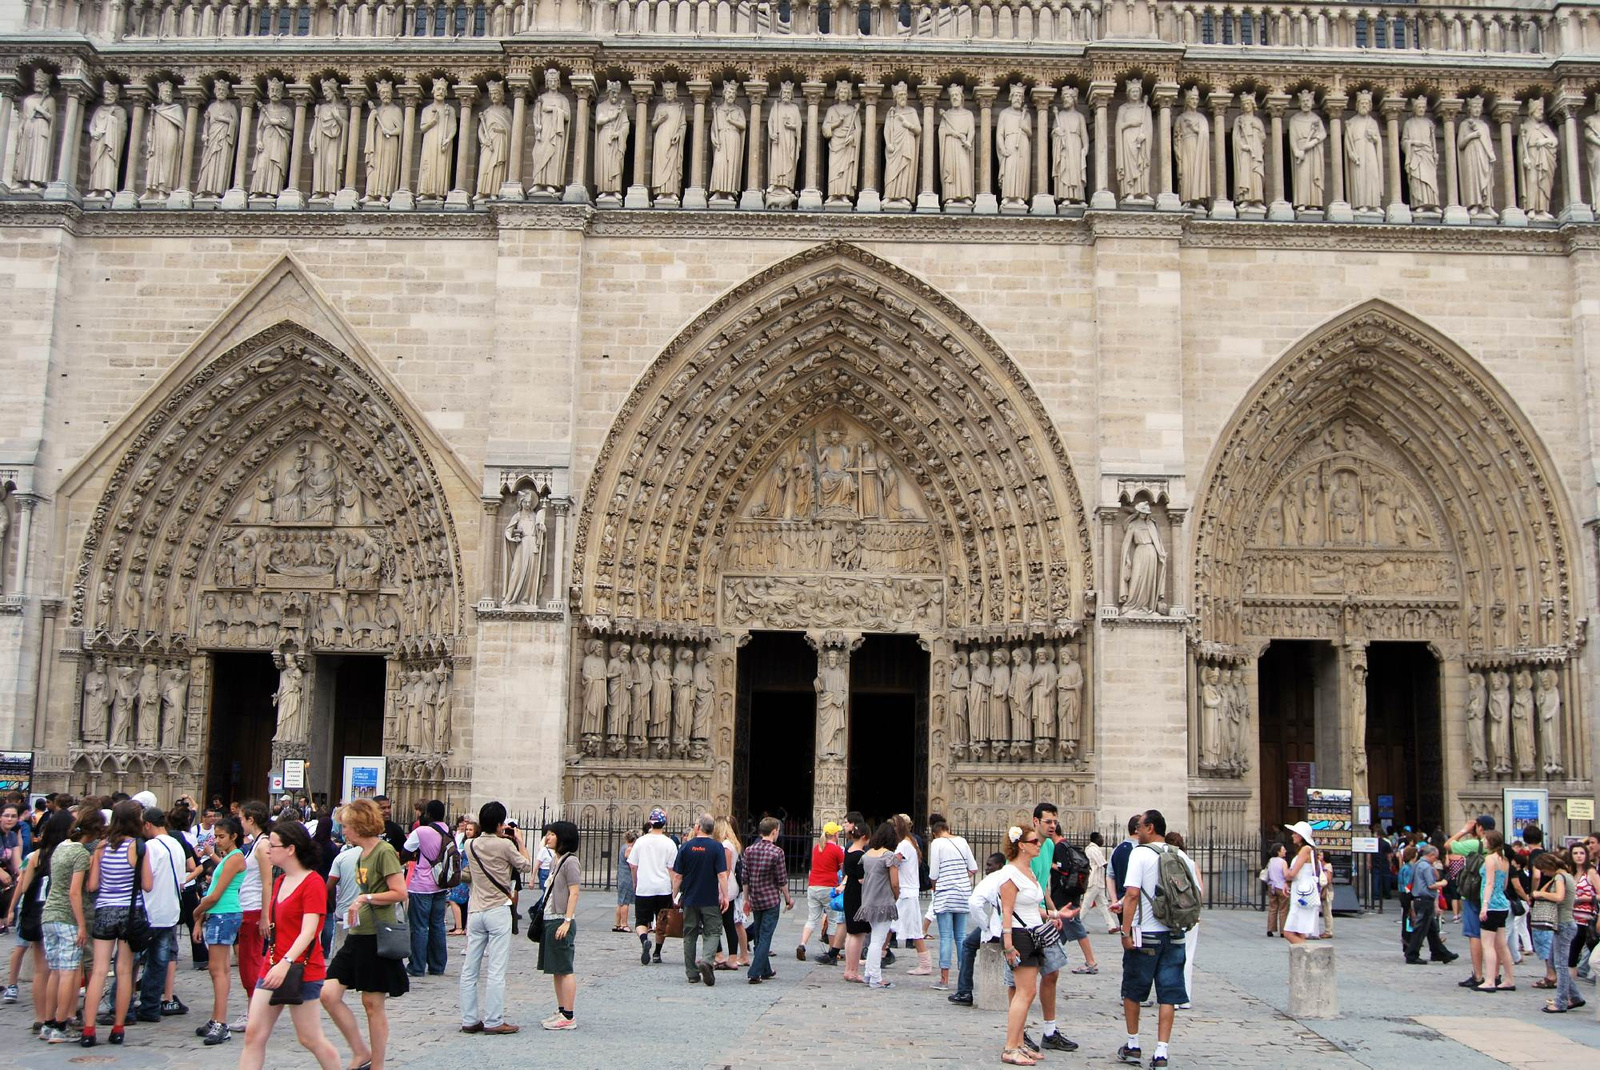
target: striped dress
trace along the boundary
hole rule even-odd
[[[941,836],[934,839],[929,847],[930,875],[935,884],[932,900],[933,913],[967,913],[971,888],[969,873],[977,869],[970,847],[961,836]]]

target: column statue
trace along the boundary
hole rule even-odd
[[[33,76],[34,92],[26,96],[18,107],[18,124],[14,163],[14,180],[19,190],[41,190],[53,179],[51,149],[57,112],[57,106],[52,94],[52,76],[46,69],[35,69]]]
[[[715,696],[715,681],[711,661],[711,650],[707,647],[702,647],[696,652],[693,670],[693,705],[689,731],[691,760],[703,760],[708,751]]]
[[[817,693],[817,759],[842,758],[846,752],[846,706],[848,699],[848,669],[840,664],[840,650],[836,647],[827,647],[813,685]]]
[[[1522,175],[1522,206],[1530,219],[1547,220],[1552,218],[1551,206],[1559,143],[1555,133],[1545,120],[1544,100],[1535,96],[1527,102],[1528,113],[1521,126],[1519,142],[1519,164]]]
[[[687,126],[684,104],[677,99],[677,83],[667,82],[662,85],[663,101],[657,105],[651,124],[653,133],[653,146],[650,179],[653,194],[657,197],[675,200],[681,196],[683,173],[683,150]]]
[[[1009,752],[1009,736],[1012,726],[1010,717],[1011,671],[1009,650],[1003,646],[996,646],[991,655],[990,727],[989,740],[992,756],[997,760],[1003,759]]]
[[[267,99],[260,107],[257,118],[255,150],[252,171],[251,195],[277,196],[285,187],[290,156],[294,121],[293,108],[283,100],[284,84],[281,79],[269,78],[267,84]]]
[[[1200,90],[1192,87],[1185,92],[1183,110],[1173,122],[1174,156],[1177,165],[1178,195],[1184,206],[1204,207],[1210,202],[1212,177],[1210,121],[1200,107]]]
[[[908,103],[908,87],[903,81],[893,86],[891,107],[886,111],[883,123],[885,149],[883,205],[908,210],[914,202],[917,194],[918,151],[922,129],[917,109]]]
[[[1057,681],[1057,698],[1059,729],[1059,755],[1068,760],[1076,759],[1082,730],[1081,717],[1082,690],[1084,685],[1083,669],[1077,659],[1076,649],[1069,645],[1063,645],[1060,650],[1060,665]]]
[[[1032,120],[1025,101],[1026,87],[1018,83],[1009,86],[1008,103],[996,119],[995,148],[998,164],[1000,198],[1003,207],[1026,208],[1030,194],[1030,172],[1032,149]]]
[[[85,674],[82,725],[82,738],[85,743],[105,742],[113,696],[112,683],[105,656],[97,653],[94,657],[90,671]]]
[[[595,108],[596,139],[595,158],[595,182],[599,194],[620,196],[624,183],[624,162],[631,125],[628,108],[621,98],[621,83],[613,80],[606,83],[605,94]]]
[[[111,747],[124,748],[132,745],[133,709],[138,690],[138,682],[135,678],[135,669],[130,665],[118,665],[114,671],[114,697],[108,742]]]
[[[1031,751],[1033,744],[1033,715],[1032,706],[1033,684],[1033,666],[1031,652],[1023,645],[1012,652],[1012,671],[1009,694],[1011,716],[1010,729],[1010,754],[1013,759],[1025,758]]]
[[[91,116],[88,128],[89,140],[89,175],[87,193],[92,196],[112,196],[119,190],[119,170],[128,134],[128,117],[126,111],[119,103],[120,88],[116,82],[107,81],[103,83],[102,102]]]
[[[161,693],[158,666],[151,661],[143,665],[138,685],[137,698],[138,703],[137,730],[138,745],[142,748],[156,748],[159,743],[159,733],[161,717]]]
[[[432,740],[435,751],[442,754],[448,751],[451,722],[450,708],[451,704],[450,670],[442,663],[432,671],[434,683],[432,694],[433,701],[432,724]]]
[[[821,132],[828,142],[827,193],[828,203],[843,206],[853,205],[857,191],[860,168],[861,134],[861,118],[859,109],[852,99],[853,91],[850,81],[840,79],[836,85],[836,100],[824,116]]]
[[[667,756],[670,743],[672,704],[672,649],[664,644],[658,644],[654,649],[651,671],[650,711],[647,732],[654,756],[659,759]]]
[[[1596,101],[1597,110],[1584,120],[1583,130],[1590,186],[1590,202],[1600,201],[1600,94],[1597,94]]]
[[[985,755],[990,732],[990,698],[992,686],[992,673],[989,666],[987,653],[983,649],[972,650],[969,656],[971,666],[969,688],[969,745],[973,758],[981,760]]]
[[[974,154],[976,143],[976,121],[973,113],[964,107],[964,87],[958,83],[952,83],[947,90],[950,106],[940,113],[939,132],[939,158],[943,203],[948,206],[971,206],[974,198]]]
[[[1535,742],[1533,674],[1525,667],[1520,667],[1515,674],[1511,718],[1511,722],[1518,773],[1525,776],[1533,774],[1536,768],[1535,753]]]
[[[1152,518],[1150,502],[1140,500],[1133,505],[1133,515],[1127,523],[1121,549],[1120,594],[1119,604],[1125,612],[1164,613],[1167,555],[1161,531]]]
[[[1459,156],[1458,178],[1460,185],[1460,201],[1472,211],[1473,218],[1492,218],[1496,217],[1494,193],[1496,157],[1492,127],[1483,117],[1484,100],[1480,95],[1468,99],[1466,106],[1467,114],[1458,127],[1456,148]]]
[[[1231,674],[1232,678],[1231,701],[1229,705],[1229,720],[1228,761],[1235,774],[1241,776],[1250,769],[1247,756],[1249,699],[1243,669],[1234,669]]]
[[[1418,96],[1412,102],[1412,115],[1402,126],[1401,139],[1409,188],[1410,206],[1413,210],[1424,209],[1437,209],[1442,203],[1438,179],[1438,152],[1436,123],[1427,115],[1428,103],[1426,96]]]
[[[580,747],[585,756],[595,756],[599,754],[606,716],[608,676],[607,664],[603,655],[604,647],[602,640],[590,640],[586,644],[580,671],[582,683],[582,711],[580,725]]]
[[[161,674],[161,707],[162,711],[160,740],[162,748],[173,749],[179,747],[183,730],[183,721],[187,708],[190,672],[179,665],[168,669]]]
[[[1086,120],[1077,109],[1078,90],[1070,85],[1062,88],[1053,124],[1052,168],[1057,199],[1070,204],[1084,203],[1086,199],[1087,158],[1089,138]]]
[[[1256,101],[1253,94],[1245,93],[1240,98],[1241,113],[1234,122],[1233,139],[1235,202],[1239,207],[1263,205],[1265,196],[1264,171],[1267,134],[1263,122],[1256,114]]]
[[[536,605],[541,592],[542,564],[547,529],[541,499],[533,489],[525,488],[517,493],[517,510],[505,530],[504,539],[511,544],[503,601],[507,605]]]
[[[611,755],[619,755],[622,751],[627,731],[630,712],[629,694],[632,681],[629,643],[614,640],[610,646],[610,656],[606,664],[606,715],[605,722],[606,752]]]
[[[628,732],[629,753],[634,757],[646,756],[648,722],[649,722],[654,675],[651,664],[651,648],[647,641],[641,639],[634,644],[632,700]]]
[[[423,108],[419,118],[421,141],[420,160],[415,193],[420,197],[442,199],[449,195],[451,187],[451,173],[456,138],[459,124],[455,107],[448,102],[449,86],[445,77],[435,77],[432,82],[430,103]]]
[[[768,184],[765,204],[769,208],[790,208],[796,201],[795,189],[803,125],[801,112],[794,100],[794,84],[787,81],[780,84],[779,99],[773,106],[768,117]]]
[[[1224,702],[1221,685],[1221,671],[1219,666],[1207,663],[1202,666],[1200,695],[1201,705],[1201,736],[1202,750],[1200,763],[1202,771],[1215,773],[1223,769],[1225,730]]]
[[[312,195],[317,196],[334,196],[341,187],[349,112],[342,100],[338,82],[332,78],[323,78],[320,84],[322,101],[316,105],[308,147],[312,163]]]
[[[1326,150],[1327,128],[1322,118],[1314,109],[1315,98],[1312,90],[1303,89],[1298,93],[1299,110],[1289,118],[1288,137],[1292,160],[1293,204],[1296,209],[1321,209],[1325,203]]]
[[[1349,177],[1347,188],[1348,203],[1355,209],[1383,210],[1386,198],[1383,165],[1384,152],[1382,134],[1378,121],[1372,114],[1373,97],[1370,90],[1360,90],[1356,98],[1356,113],[1345,121],[1344,141]]]
[[[1369,800],[1367,775],[1368,769],[1366,740],[1367,732],[1367,687],[1368,667],[1365,648],[1352,651],[1350,688],[1351,730],[1350,752],[1353,776],[1352,789],[1354,798],[1358,800]]]
[[[1511,702],[1510,675],[1503,670],[1493,670],[1490,674],[1488,713],[1489,728],[1488,737],[1494,773],[1504,775],[1511,773],[1511,745],[1510,716]]]
[[[551,67],[544,72],[546,90],[536,99],[533,114],[533,139],[531,164],[530,190],[558,194],[564,187],[568,144],[572,123],[572,104],[560,88],[560,71]]]
[[[1148,104],[1143,101],[1143,87],[1140,79],[1130,79],[1126,84],[1126,102],[1119,107],[1115,123],[1116,167],[1121,199],[1147,201],[1152,198],[1150,153],[1154,141],[1152,113]]]
[[[738,200],[743,188],[741,180],[744,160],[748,119],[737,101],[738,83],[729,77],[722,85],[722,100],[713,108],[711,134],[713,157],[709,188],[711,202],[720,204],[733,204]]]
[[[206,108],[201,135],[201,152],[195,190],[198,194],[208,196],[221,196],[232,186],[234,155],[240,119],[238,104],[231,99],[231,84],[219,77],[213,84],[213,100]]]
[[[394,84],[388,80],[381,80],[376,85],[378,101],[373,105],[367,120],[364,154],[366,169],[365,199],[370,202],[388,200],[398,188],[404,111],[395,101]]]
[[[674,756],[682,759],[688,757],[690,721],[693,715],[694,691],[694,649],[690,644],[682,643],[677,646],[675,653],[676,661],[672,669],[673,695],[673,716],[670,734]]]
[[[1053,648],[1041,646],[1034,650],[1031,699],[1033,724],[1034,758],[1046,760],[1054,756],[1057,734],[1057,697],[1058,673]]]
[[[1489,767],[1485,749],[1485,719],[1487,699],[1484,675],[1480,672],[1470,672],[1468,676],[1468,699],[1466,709],[1467,736],[1471,758],[1471,768],[1475,777],[1488,775]]]
[[[146,196],[166,196],[176,189],[185,122],[184,106],[174,101],[174,87],[170,81],[162,81],[156,86],[156,100],[149,110],[145,150],[147,161],[145,184]]]
[[[505,102],[506,98],[504,81],[494,80],[487,84],[489,102],[478,115],[477,136],[479,149],[476,194],[479,199],[497,197],[509,171],[510,145],[513,121],[512,112]]]
[[[970,674],[966,656],[958,651],[952,654],[949,681],[949,740],[951,747],[951,755],[954,760],[962,760],[967,756],[970,736],[969,705]]]
[[[1560,713],[1562,708],[1558,673],[1554,668],[1544,667],[1537,673],[1536,695],[1539,747],[1543,757],[1542,770],[1547,777],[1560,776],[1563,772]]]

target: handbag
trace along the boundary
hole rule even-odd
[[[1047,921],[1043,922],[1038,926],[1026,926],[1014,910],[1013,915],[1019,926],[1026,930],[1035,948],[1040,950],[1059,945],[1061,936],[1060,931],[1054,924]]]
[[[681,938],[683,934],[683,913],[681,907],[670,907],[658,911],[656,915],[655,928],[656,937],[664,939],[670,937]]]
[[[380,918],[375,920],[377,953],[380,958],[394,960],[404,960],[411,956],[411,937],[406,915],[406,909],[403,903],[395,903],[394,908],[394,921],[385,921]]]
[[[130,895],[128,917],[122,928],[121,938],[136,953],[141,953],[151,948],[155,938],[142,902],[140,875],[146,850],[142,841],[136,841],[136,858],[133,869],[132,888]]]
[[[538,943],[542,942],[546,899],[548,894],[548,884],[545,891],[535,903],[528,908],[529,929],[527,935],[530,942]]]
[[[304,957],[309,957],[312,944],[308,946],[301,961],[291,963],[281,984],[273,990],[268,1003],[272,1006],[295,1006],[303,1004],[304,964]],[[283,878],[280,877],[272,892],[271,907],[269,913],[269,924],[276,939],[275,910]]]
[[[1533,902],[1529,915],[1529,926],[1531,930],[1542,931],[1555,931],[1558,914],[1558,904],[1551,900],[1540,899]]]

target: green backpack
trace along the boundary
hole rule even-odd
[[[1482,869],[1485,856],[1481,853],[1466,854],[1462,868],[1456,878],[1457,891],[1463,899],[1476,903],[1480,901],[1482,889]]]
[[[1198,923],[1201,910],[1201,897],[1193,874],[1180,852],[1166,845],[1142,844],[1158,854],[1157,890],[1151,900],[1154,919],[1173,932],[1186,932]]]

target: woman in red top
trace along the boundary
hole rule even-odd
[[[271,997],[283,984],[293,963],[303,964],[302,1003],[288,1006],[299,1040],[323,1070],[339,1070],[341,1063],[337,1049],[322,1031],[320,997],[326,970],[319,938],[327,901],[326,883],[314,869],[319,852],[300,822],[286,821],[275,823],[268,840],[269,861],[284,872],[272,889],[271,897],[264,905],[271,922],[271,944],[266,973],[261,976],[251,1000],[245,1044],[239,1064],[240,1070],[260,1070],[264,1065],[268,1038],[283,1006],[270,1004]]]
[[[844,851],[835,840],[842,827],[830,820],[824,826],[818,841],[812,848],[811,862],[807,891],[807,917],[796,952],[799,961],[806,961],[806,949],[813,932],[826,919],[833,890],[839,882],[839,872],[844,860]],[[837,961],[837,952],[831,946],[818,961],[831,966]]]

